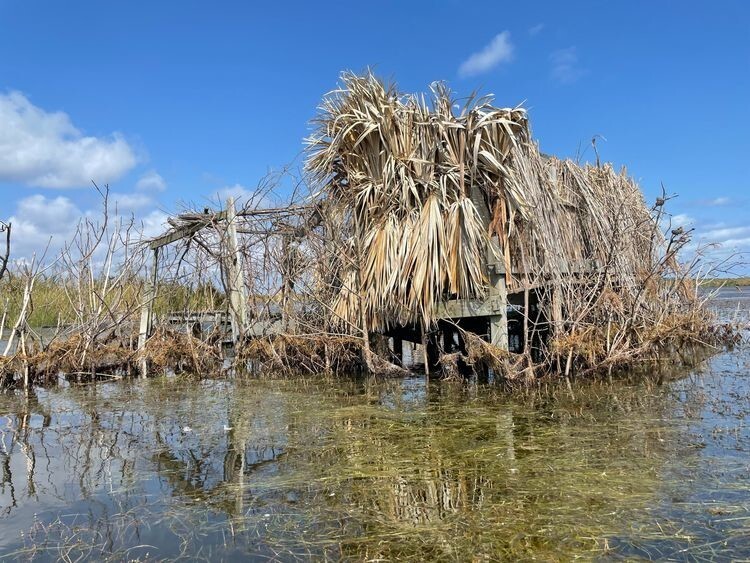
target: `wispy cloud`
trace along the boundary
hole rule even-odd
[[[458,73],[460,77],[468,77],[473,76],[487,72],[494,68],[500,64],[509,62],[513,59],[514,47],[510,39],[510,32],[504,31],[494,37],[490,43],[485,46],[482,50],[472,54],[459,66]]]
[[[737,260],[742,260],[745,268],[747,267],[746,259],[750,256],[750,227],[746,225],[711,229],[699,229],[694,239],[693,247],[698,248],[705,247],[705,245],[719,245],[715,248],[711,248],[708,254],[709,258],[713,261],[730,258]],[[740,262],[737,262],[737,266],[740,266]]]
[[[38,193],[23,198],[17,202],[13,213],[8,219],[13,225],[13,239],[12,256],[14,260],[29,260],[33,254],[40,255],[46,248],[48,260],[57,255],[66,243],[73,239],[79,222],[85,218],[100,223],[103,219],[103,212],[99,207],[81,208],[69,198],[64,196],[49,197],[43,194]],[[122,220],[126,225],[131,219],[135,220],[134,238],[155,236],[165,231],[168,227],[166,213],[152,209],[153,202],[148,194],[135,192],[130,194],[124,193],[110,193],[109,210],[112,214],[110,220]]]
[[[705,231],[700,234],[701,238],[709,242],[727,243],[740,238],[745,238],[750,236],[750,226],[739,226],[735,227],[731,227],[714,229]]]
[[[744,207],[747,202],[745,200],[727,196],[720,196],[715,198],[703,199],[698,199],[688,202],[688,205],[704,208],[707,207],[723,207],[730,206],[737,208]]]
[[[276,206],[278,202],[275,203],[272,198],[272,194],[265,189],[259,188],[255,189],[246,187],[241,184],[237,184],[225,186],[215,191],[215,196],[214,200],[220,207],[224,205],[227,199],[232,196],[237,206],[246,206],[250,208],[266,208]]]
[[[167,189],[167,185],[163,177],[155,171],[151,170],[143,175],[138,180],[135,186],[135,190],[142,192],[161,192]]]
[[[685,227],[689,227],[695,225],[695,219],[687,214],[676,214],[669,219],[669,224],[672,228]]]
[[[545,25],[544,23],[539,23],[529,28],[528,32],[531,37],[535,36],[539,34],[544,29]]]
[[[0,94],[0,181],[18,182],[33,186],[48,188],[67,188],[89,186],[92,180],[102,183],[116,181],[135,166],[137,160],[134,150],[118,133],[107,137],[84,136],[73,124],[68,115],[62,112],[48,112],[34,105],[21,92],[11,92],[6,94]]]
[[[750,255],[750,225],[735,221],[728,224],[724,222],[711,222],[704,219],[683,213],[679,213],[672,216],[668,215],[662,218],[661,227],[669,239],[670,231],[681,227],[685,230],[692,230],[690,243],[685,246],[681,253],[683,261],[688,262],[700,256],[700,262],[704,268],[711,268],[721,264],[722,268],[737,275],[746,275]],[[694,200],[693,205],[698,203]]]
[[[154,201],[150,195],[145,193],[111,193],[110,196],[111,201],[115,202],[116,208],[119,213],[129,213],[149,207],[153,205]]]
[[[235,200],[248,199],[253,196],[254,192],[250,190],[238,183],[220,188],[216,193],[218,197],[222,202],[231,197],[235,199]]]
[[[728,205],[733,201],[728,197],[719,197],[706,201],[705,204],[711,206],[723,206]]]
[[[572,83],[579,79],[586,71],[580,67],[578,53],[575,45],[567,48],[556,50],[549,56],[552,64],[552,69],[551,73],[553,79],[561,83]]]

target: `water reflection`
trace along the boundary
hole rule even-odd
[[[469,555],[492,558],[556,558],[575,555],[667,556],[728,537],[732,554],[748,546],[746,496],[748,430],[741,423],[749,413],[746,354],[737,352],[713,359],[708,373],[660,385],[647,382],[593,383],[575,389],[574,395],[540,392],[515,400],[490,387],[429,383],[420,378],[397,381],[200,381],[160,380],[110,383],[9,394],[0,397],[0,512],[0,552],[47,559],[81,556],[92,559],[201,557],[213,560],[253,557],[410,558],[463,559]]]

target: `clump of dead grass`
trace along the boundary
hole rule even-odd
[[[282,334],[270,337],[249,339],[238,345],[236,352],[236,363],[246,365],[252,362],[259,371],[268,374],[276,373],[285,374],[350,373],[361,372],[363,368],[361,339],[346,335],[304,335]]]
[[[177,372],[186,372],[200,375],[219,372],[223,361],[218,346],[213,346],[189,334],[172,330],[162,326],[156,328],[153,335],[146,341],[144,349],[139,355],[139,360],[145,360],[152,370],[163,372],[169,370]]]

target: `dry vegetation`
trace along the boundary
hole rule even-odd
[[[735,337],[728,327],[717,327],[694,283],[699,263],[679,264],[680,251],[690,242],[690,232],[669,227],[666,195],[648,208],[636,183],[623,171],[615,171],[610,164],[580,164],[543,155],[531,135],[526,112],[522,108],[496,109],[489,99],[468,99],[459,106],[446,87],[437,85],[430,96],[404,95],[373,77],[344,74],[341,88],[325,96],[308,147],[305,180],[296,179],[290,197],[279,200],[280,177],[269,177],[235,213],[189,210],[171,220],[172,233],[183,235],[153,255],[133,222],[110,219],[106,190],[101,190],[104,212],[99,223],[84,218],[76,234],[59,255],[14,265],[8,262],[11,226],[1,224],[9,248],[0,264],[4,329],[9,331],[0,362],[0,376],[5,385],[46,382],[61,373],[121,376],[137,371],[156,373],[173,370],[213,374],[223,367],[223,324],[205,330],[195,314],[221,310],[234,319],[234,367],[278,373],[367,371],[392,375],[405,373],[383,337],[404,329],[421,336],[423,346],[445,327],[437,312],[448,299],[480,300],[507,293],[521,303],[522,344],[517,355],[489,343],[486,331],[469,331],[453,318],[461,343],[460,350],[438,350],[444,376],[491,371],[505,381],[527,381],[604,372],[639,361],[666,359],[685,346],[717,346]],[[137,347],[142,306],[151,304],[154,317],[147,339]],[[50,310],[56,330],[42,334],[32,322],[35,314],[50,323]],[[186,320],[182,323],[169,322],[175,312]]]
[[[333,288],[333,320],[343,327],[355,325],[367,333],[415,322],[428,331],[435,325],[435,304],[449,298],[483,298],[490,282],[486,262],[500,261],[507,290],[538,301],[542,314],[532,318],[529,307],[524,307],[524,361],[504,362],[502,373],[511,379],[523,374],[526,381],[551,373],[588,373],[644,359],[657,359],[686,344],[717,345],[711,318],[693,282],[697,262],[680,265],[677,255],[690,242],[690,232],[668,226],[664,235],[666,195],[648,208],[636,183],[624,171],[616,172],[609,164],[583,165],[542,155],[531,136],[525,110],[496,108],[487,100],[468,99],[459,110],[449,91],[438,84],[429,103],[423,96],[404,96],[370,76],[343,75],[343,87],[324,99],[308,165],[316,185],[322,185],[322,205],[345,238],[328,271],[327,286]],[[483,362],[498,370],[500,353],[475,345],[467,350],[471,366]],[[549,339],[533,346],[533,332],[549,332]]]

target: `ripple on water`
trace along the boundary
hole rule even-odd
[[[252,558],[463,559],[468,557],[565,559],[574,555],[631,558],[732,558],[750,554],[749,351],[743,348],[718,355],[681,377],[576,384],[573,398],[565,391],[536,392],[512,397],[494,388],[443,383],[414,378],[397,381],[331,379],[319,380],[186,381],[175,378],[105,383],[0,395],[0,553],[57,560],[61,557],[171,559],[183,554],[214,561]]]

